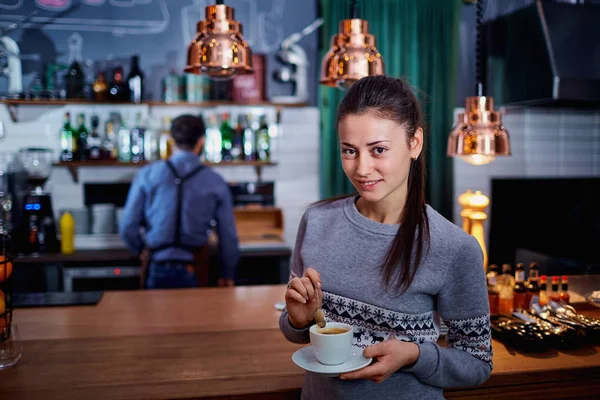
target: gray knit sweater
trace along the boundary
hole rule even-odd
[[[354,326],[354,345],[363,348],[384,340],[409,340],[419,344],[420,358],[412,367],[403,369],[380,384],[365,380],[345,381],[307,372],[302,392],[302,399],[442,399],[444,387],[479,385],[489,378],[492,368],[492,354],[489,310],[484,272],[482,266],[482,252],[477,241],[431,208],[427,208],[430,225],[430,247],[423,259],[410,288],[401,295],[383,285],[380,270],[383,259],[400,225],[383,224],[370,220],[359,213],[355,205],[356,196],[314,206],[306,210],[300,225],[291,267],[293,275],[302,276],[306,268],[313,267],[321,274],[324,294],[323,305],[327,320],[349,323]],[[296,343],[309,343],[308,329],[297,330],[289,324],[288,314],[284,311],[280,320],[280,328],[287,339]],[[448,328],[445,348],[436,344],[440,331],[440,318]]]

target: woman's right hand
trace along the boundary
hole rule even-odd
[[[323,297],[320,275],[314,268],[308,268],[302,278],[296,277],[291,280],[285,295],[286,307],[289,317],[290,322],[295,328],[300,329],[306,328],[313,320],[315,311],[320,307],[320,301]]]

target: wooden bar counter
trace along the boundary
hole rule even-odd
[[[280,314],[274,307],[275,302],[283,301],[284,285],[271,286],[154,291],[106,292],[97,306],[16,309],[15,319],[23,344],[23,357],[17,366],[0,372],[0,400],[124,399],[298,399],[304,372],[293,364],[291,356],[300,346],[287,342],[279,331],[278,322]],[[494,340],[494,370],[491,379],[481,387],[446,390],[445,397],[463,399],[598,398],[600,394],[600,345],[569,351],[551,351],[539,354],[524,354],[508,348]],[[589,315],[600,316],[600,311],[585,309]]]

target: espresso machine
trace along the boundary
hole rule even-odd
[[[57,236],[57,232],[50,193],[43,188],[50,175],[53,157],[51,149],[37,148],[26,148],[20,150],[17,155],[17,161],[26,174],[27,189],[24,194],[15,193],[15,212],[18,216],[18,222],[14,228],[14,236],[20,239],[16,241],[16,253],[34,255],[42,253],[58,252],[60,248]]]

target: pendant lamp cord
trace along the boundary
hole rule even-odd
[[[351,5],[351,19],[355,19],[358,18],[357,5],[357,0],[352,0]]]
[[[477,0],[476,21],[476,52],[475,56],[476,76],[476,87],[477,95],[481,97],[484,93],[483,86],[483,79],[482,72],[483,62],[482,55],[483,57],[482,48],[482,21],[484,12],[483,7],[484,0]]]

